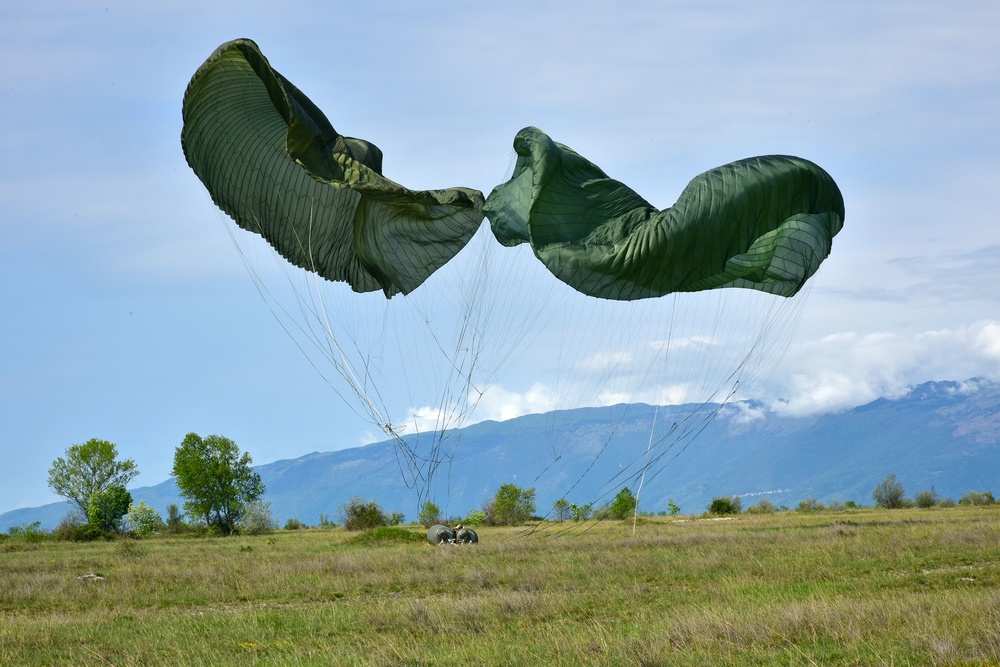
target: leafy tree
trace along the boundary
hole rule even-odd
[[[173,533],[180,533],[185,528],[184,521],[184,515],[180,511],[179,507],[175,504],[170,504],[167,508],[168,517],[166,523],[168,530]]]
[[[67,449],[64,457],[57,458],[48,472],[48,485],[56,493],[74,503],[83,516],[88,516],[91,497],[95,492],[102,491],[114,485],[125,487],[139,472],[133,459],[118,460],[118,453],[115,445],[105,440],[92,439],[82,444],[73,445]]]
[[[608,507],[607,516],[612,519],[622,520],[628,518],[637,510],[638,500],[628,487],[623,487],[612,501]]]
[[[440,522],[440,508],[434,503],[428,500],[424,504],[418,516],[420,523],[426,527],[429,527]]]
[[[553,503],[553,514],[556,521],[561,522],[570,518],[571,514],[571,507],[568,501],[565,498],[561,498]]]
[[[680,512],[680,508],[673,499],[668,499],[668,512],[669,516],[677,516]]]
[[[488,518],[486,514],[482,510],[474,509],[468,513],[463,523],[474,526],[478,526],[487,522]]]
[[[276,530],[278,525],[273,516],[270,502],[266,502],[261,500],[256,500],[245,504],[243,513],[240,518],[239,523],[240,532],[249,535],[258,535],[270,533]]]
[[[190,513],[203,518],[207,525],[224,533],[232,534],[244,512],[247,504],[260,499],[266,491],[259,474],[251,470],[252,459],[248,453],[241,453],[235,442],[220,435],[210,435],[203,439],[195,433],[189,433],[175,451],[174,462],[171,474],[175,476],[181,496],[185,499],[184,508]]]
[[[578,505],[574,502],[570,507],[573,522],[585,521],[591,518],[592,514],[592,505],[589,503],[582,505]]]
[[[105,489],[97,491],[91,494],[87,515],[89,523],[105,531],[116,531],[120,529],[121,520],[127,513],[132,503],[132,495],[121,485],[112,485]]]
[[[138,538],[144,538],[152,536],[163,524],[161,517],[155,510],[142,500],[138,505],[132,504],[129,508],[123,519],[124,528],[126,532]]]
[[[741,500],[739,496],[724,496],[713,498],[708,508],[708,513],[715,515],[720,515],[739,514],[742,509]]]
[[[901,484],[897,482],[895,474],[889,474],[882,483],[876,486],[872,493],[873,498],[877,507],[892,509],[900,508],[904,507],[905,488]]]
[[[489,518],[489,522],[493,525],[516,525],[526,522],[533,514],[535,510],[535,488],[523,489],[512,483],[508,483],[500,486],[492,499],[484,504],[484,510]]]

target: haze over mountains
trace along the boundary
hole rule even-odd
[[[765,496],[777,505],[793,507],[808,497],[827,502],[835,500],[871,504],[871,490],[891,472],[911,495],[932,487],[940,496],[958,498],[968,490],[1000,492],[1000,384],[977,379],[964,382],[932,382],[917,386],[901,398],[879,400],[843,413],[807,418],[780,417],[751,402],[720,405],[654,407],[645,405],[626,405],[529,415],[504,422],[482,422],[448,434],[440,449],[449,458],[439,466],[427,494],[448,516],[461,516],[478,507],[505,482],[536,488],[538,513],[544,515],[559,497],[578,504],[607,502],[624,485],[636,491],[641,481],[640,509],[657,513],[672,500],[686,513],[701,513],[715,495],[742,495],[745,508]],[[293,517],[312,526],[324,514],[335,519],[338,507],[354,495],[378,500],[386,510],[402,512],[412,521],[419,511],[417,494],[408,482],[407,466],[392,441],[312,455],[258,466],[275,516],[281,523]],[[69,510],[67,502],[0,513],[0,530],[37,520],[51,529]],[[183,504],[172,479],[155,486],[130,489],[136,502],[143,499],[165,516],[169,503]],[[407,445],[426,455],[429,439],[407,439]]]

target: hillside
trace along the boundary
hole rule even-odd
[[[502,482],[537,489],[537,509],[544,514],[560,496],[572,502],[601,504],[626,484],[635,490],[645,469],[639,507],[654,512],[665,509],[672,498],[685,513],[700,513],[714,496],[740,494],[746,507],[764,495],[776,504],[794,506],[803,498],[871,503],[871,490],[892,472],[911,494],[933,487],[942,497],[958,498],[968,490],[1000,491],[1000,385],[986,382],[938,382],[920,385],[900,399],[882,399],[846,412],[807,419],[779,417],[754,404],[653,407],[645,405],[627,405],[530,415],[503,422],[483,422],[448,434],[442,448],[451,461],[440,466],[430,496],[449,515],[462,515],[482,504]],[[405,482],[405,462],[391,441],[362,447],[312,454],[259,466],[274,513],[282,522],[291,516],[312,525],[323,514],[334,516],[339,505],[354,495],[378,499],[387,510],[403,512],[410,520],[418,514],[417,495]],[[0,515],[0,530],[35,520],[50,528],[67,512],[69,505],[58,503],[37,508],[20,509]],[[155,486],[132,489],[132,493],[164,514],[167,504],[180,502],[172,479]],[[406,444],[427,455],[429,439],[410,438]]]

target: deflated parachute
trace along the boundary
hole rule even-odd
[[[783,296],[793,296],[830,253],[832,239],[844,224],[843,198],[833,179],[817,165],[798,157],[764,156],[737,161],[711,170],[692,179],[672,208],[658,211],[627,186],[608,177],[600,168],[532,126],[518,132],[513,145],[518,156],[512,179],[494,189],[483,206],[497,240],[508,246],[528,242],[536,255],[556,277],[584,294],[608,299],[630,300],[725,287],[751,288]]]
[[[261,235],[288,261],[332,281],[348,282],[356,293],[382,290],[386,296],[409,293],[465,246],[482,222],[482,192],[464,188],[424,191],[412,191],[382,176],[382,153],[373,143],[340,135],[321,112],[303,93],[272,68],[253,41],[242,39],[222,44],[195,73],[184,95],[182,145],[189,164],[208,189],[216,203],[243,228]]]

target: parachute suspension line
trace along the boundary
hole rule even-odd
[[[652,447],[659,411],[659,407],[662,397],[658,395],[658,399],[654,408],[654,413],[646,448],[645,459],[642,469],[642,473],[636,493],[636,501],[633,513],[632,535],[634,537],[636,530],[639,502],[645,478],[645,474],[648,467],[650,451]],[[674,319],[677,308],[677,299],[676,294],[673,295],[674,306],[671,310],[671,312],[665,348],[663,352],[663,366],[662,377],[666,377],[668,367],[669,351],[671,343],[673,339],[674,323]],[[659,387],[657,391],[661,391],[663,387]]]

